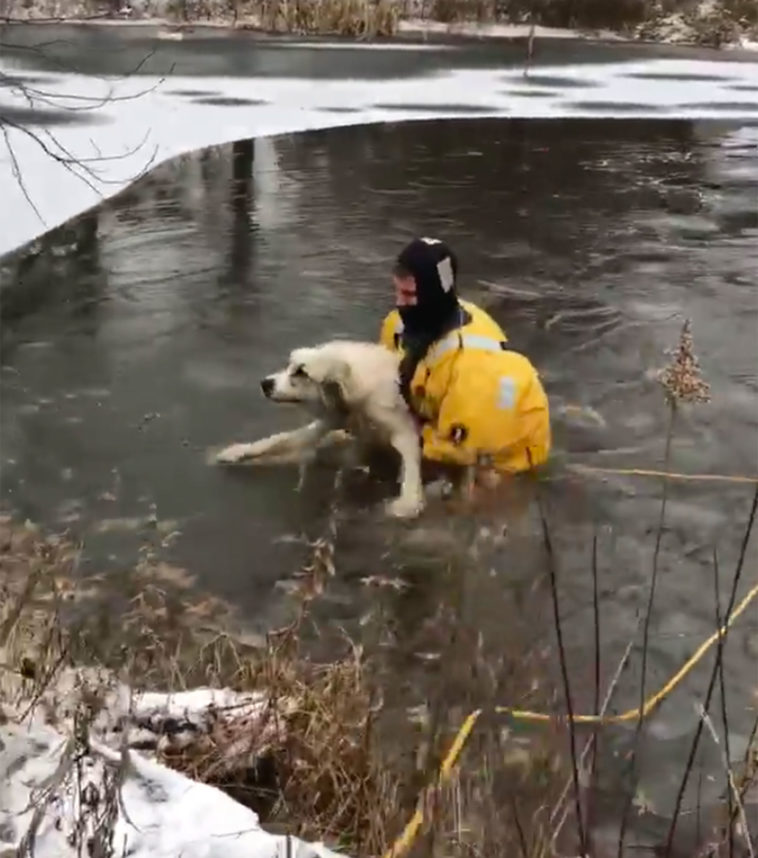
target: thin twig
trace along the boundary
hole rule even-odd
[[[8,129],[4,125],[0,124],[4,140],[10,157],[12,173],[21,190],[24,197],[42,224],[47,225],[40,211],[34,202],[28,190],[14,149],[9,138]]]
[[[697,798],[695,811],[696,817],[694,849],[699,849],[702,835],[702,791],[703,769],[701,764],[698,773]]]
[[[58,140],[49,131],[45,132],[59,150],[57,153],[40,135],[26,126],[0,114],[0,127],[3,131],[7,142],[7,129],[12,128],[32,139],[43,151],[47,156],[61,165],[69,172],[87,185],[97,196],[103,196],[96,186],[95,182],[105,185],[112,184],[120,185],[124,183],[122,179],[107,179],[100,175],[90,164],[111,161],[124,160],[139,151],[147,140],[149,131],[141,142],[131,149],[118,155],[108,156],[99,156],[92,158],[75,156]],[[152,165],[159,149],[156,145],[146,164],[130,179],[133,181],[141,177]]]
[[[72,40],[56,38],[37,42],[32,45],[23,45],[19,43],[0,40],[0,51],[14,51],[35,54],[54,67],[59,73],[79,75],[83,73],[81,67],[66,61],[49,52],[49,49],[57,46],[76,47]],[[103,81],[125,79],[138,73],[144,65],[147,59],[151,58],[157,51],[152,50],[134,66],[122,75],[100,75],[87,73],[88,77]],[[108,46],[107,53],[112,56],[113,46]],[[176,65],[172,64],[169,73],[173,72]]]
[[[704,723],[713,739],[719,750],[726,774],[729,791],[733,798],[745,832],[745,840],[749,858],[755,858],[755,853],[749,832],[744,806],[741,796],[734,779],[728,757],[721,747],[717,733],[710,717],[702,704],[694,703],[695,711],[700,715],[701,723]]]
[[[12,144],[9,129],[15,130],[31,139],[41,148],[45,155],[58,163],[84,183],[99,196],[103,196],[95,184],[123,184],[123,180],[106,178],[94,165],[114,161],[125,160],[143,149],[149,137],[149,130],[137,145],[118,155],[104,156],[99,150],[95,157],[75,156],[49,129],[33,130],[28,123],[18,121],[0,111],[0,127],[10,157],[12,172],[25,198],[41,222],[45,221],[33,200],[24,179],[16,152]],[[167,79],[163,76],[153,84],[137,92],[124,95],[116,95],[110,82],[105,96],[97,96],[53,92],[32,86],[0,70],[0,86],[4,83],[25,99],[32,111],[40,104],[73,113],[100,109],[110,103],[135,100],[154,91]],[[146,173],[154,163],[158,150],[156,145],[143,165],[130,180],[134,181]],[[154,52],[148,52],[127,76],[138,73]],[[80,102],[76,106],[63,102]]]
[[[758,754],[755,758],[755,761],[751,760],[756,751],[754,747],[754,743],[758,734],[758,717],[756,717],[751,730],[743,757],[743,764],[745,768],[745,775],[741,778],[740,793],[740,800],[744,802],[747,793],[754,781],[757,773],[758,763]],[[733,826],[737,823],[737,810],[736,807],[730,820],[730,825]],[[748,830],[745,835],[750,838],[750,833]]]
[[[600,682],[601,664],[600,641],[600,626],[598,580],[598,550],[597,531],[593,532],[592,553],[593,604],[594,646],[595,650],[594,665],[594,703],[593,712],[599,715],[600,697]],[[595,777],[597,757],[597,744],[596,740],[593,744],[593,756],[591,770],[591,780]]]
[[[668,832],[664,857],[670,856],[684,794],[702,732],[704,723],[702,719],[698,722],[686,767],[679,788],[671,821]],[[752,531],[758,507],[758,486],[754,495],[737,565],[734,576],[728,605],[724,617],[724,623],[728,624],[736,599],[736,595],[744,564],[748,545]],[[720,661],[717,655],[711,675],[703,704],[703,709],[707,714],[716,681]]]
[[[719,678],[722,722],[724,733],[725,752],[727,761],[731,760],[731,755],[729,737],[729,727],[726,700],[726,695],[724,673],[724,647],[726,643],[725,638],[720,636],[717,642],[717,656],[719,664]],[[719,579],[720,575],[717,549],[714,545],[713,554],[714,584],[714,596],[716,628],[720,630],[722,626]],[[728,830],[729,858],[734,858],[734,834],[731,822],[734,810],[730,780],[731,774],[727,767],[727,796],[729,825]]]
[[[565,650],[564,646],[558,601],[557,586],[556,563],[548,525],[541,499],[541,494],[538,487],[536,494],[537,505],[542,525],[543,538],[548,560],[553,611],[560,665],[566,706],[567,710],[575,805],[576,820],[581,856],[586,854],[586,839],[582,814],[576,744],[575,726],[573,719],[573,709]]]
[[[16,91],[33,107],[36,101],[63,111],[76,112],[97,110],[108,104],[136,100],[157,90],[166,80],[166,76],[162,76],[155,83],[136,92],[123,95],[115,95],[113,86],[109,85],[107,93],[102,96],[93,96],[84,94],[64,93],[58,93],[47,90],[40,89],[32,85],[21,81],[17,78],[0,71],[0,78],[11,92]],[[142,65],[155,53],[151,51],[137,66],[134,73],[138,72]],[[62,103],[63,101],[82,102],[79,106]],[[129,75],[125,75],[122,79],[126,79]]]
[[[35,851],[35,842],[37,833],[43,822],[51,798],[58,789],[66,780],[71,771],[74,764],[74,753],[76,749],[76,741],[72,738],[68,738],[62,751],[56,768],[48,778],[43,782],[34,798],[33,804],[34,810],[28,827],[20,841],[17,853],[17,858],[33,858]]]
[[[522,858],[529,858],[529,852],[524,831],[515,797],[511,795],[511,810],[518,837],[519,844]]]
[[[600,715],[605,715],[621,676],[628,662],[634,643],[633,636],[629,642],[610,682],[600,709]],[[572,782],[570,778],[566,783],[563,790],[550,815],[550,824],[554,823],[561,808],[565,803]],[[579,760],[579,765],[583,766],[587,756],[594,747],[596,742],[596,733],[592,734],[586,743]],[[551,840],[555,842],[567,818],[568,809],[566,807],[560,821],[556,826]]]
[[[639,713],[634,733],[630,764],[630,779],[632,786],[626,801],[619,831],[618,846],[618,858],[622,858],[624,850],[624,842],[632,804],[633,795],[636,790],[637,770],[637,758],[644,721],[644,706],[646,694],[646,680],[650,625],[655,599],[660,551],[664,528],[668,494],[668,479],[664,477],[662,483],[662,496],[653,557],[652,571],[647,604],[643,622],[642,654],[639,703]],[[669,418],[665,446],[663,472],[668,471],[676,412],[676,403],[670,399]]]

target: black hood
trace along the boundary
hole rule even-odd
[[[457,323],[459,306],[456,293],[457,259],[452,251],[444,242],[426,238],[415,238],[397,256],[396,272],[401,275],[412,275],[415,281],[417,304],[413,306],[403,306],[397,308],[403,322],[405,340],[419,340],[431,343]]]
[[[397,306],[403,325],[403,343],[405,354],[400,366],[400,389],[409,407],[413,408],[410,386],[417,364],[422,359],[433,342],[459,324],[460,312],[456,291],[457,259],[451,250],[444,242],[427,238],[416,238],[403,249],[396,259],[395,273],[401,277],[412,275],[416,285],[416,306]]]

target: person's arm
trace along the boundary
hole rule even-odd
[[[497,401],[484,400],[477,393],[476,384],[462,384],[460,380],[451,384],[440,401],[436,422],[424,425],[422,435],[424,456],[435,461],[445,461],[461,465],[475,465],[479,456],[501,457],[510,449],[514,449],[526,441],[528,428],[525,421],[521,418],[518,406],[518,385],[515,379],[504,376],[501,380],[501,387]],[[486,425],[490,423],[497,424],[497,440],[493,444],[493,431]]]
[[[472,457],[468,454],[468,450],[455,445],[439,433],[437,427],[431,423],[426,423],[421,426],[422,452],[424,458],[436,462],[461,465],[469,464]]]
[[[470,446],[471,418],[477,419],[471,406],[476,404],[470,396],[463,396],[459,384],[452,384],[445,392],[438,405],[436,419],[425,423],[421,432],[424,457],[434,461],[463,465],[474,464],[476,456],[476,450]]]

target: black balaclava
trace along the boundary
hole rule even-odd
[[[410,402],[410,385],[417,363],[422,359],[433,342],[459,324],[460,310],[456,294],[457,258],[450,248],[442,241],[426,238],[415,238],[398,255],[394,271],[401,276],[412,275],[415,281],[417,303],[412,306],[397,306],[403,325],[403,342],[405,355],[400,368],[401,390],[406,400]]]

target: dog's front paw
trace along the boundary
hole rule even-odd
[[[424,505],[423,498],[419,498],[413,497],[407,498],[400,496],[391,501],[386,504],[386,511],[388,515],[397,518],[412,518],[418,516],[423,509]]]
[[[221,464],[231,464],[238,463],[255,455],[253,448],[252,450],[253,445],[244,443],[239,443],[228,446],[215,454],[215,462]]]

